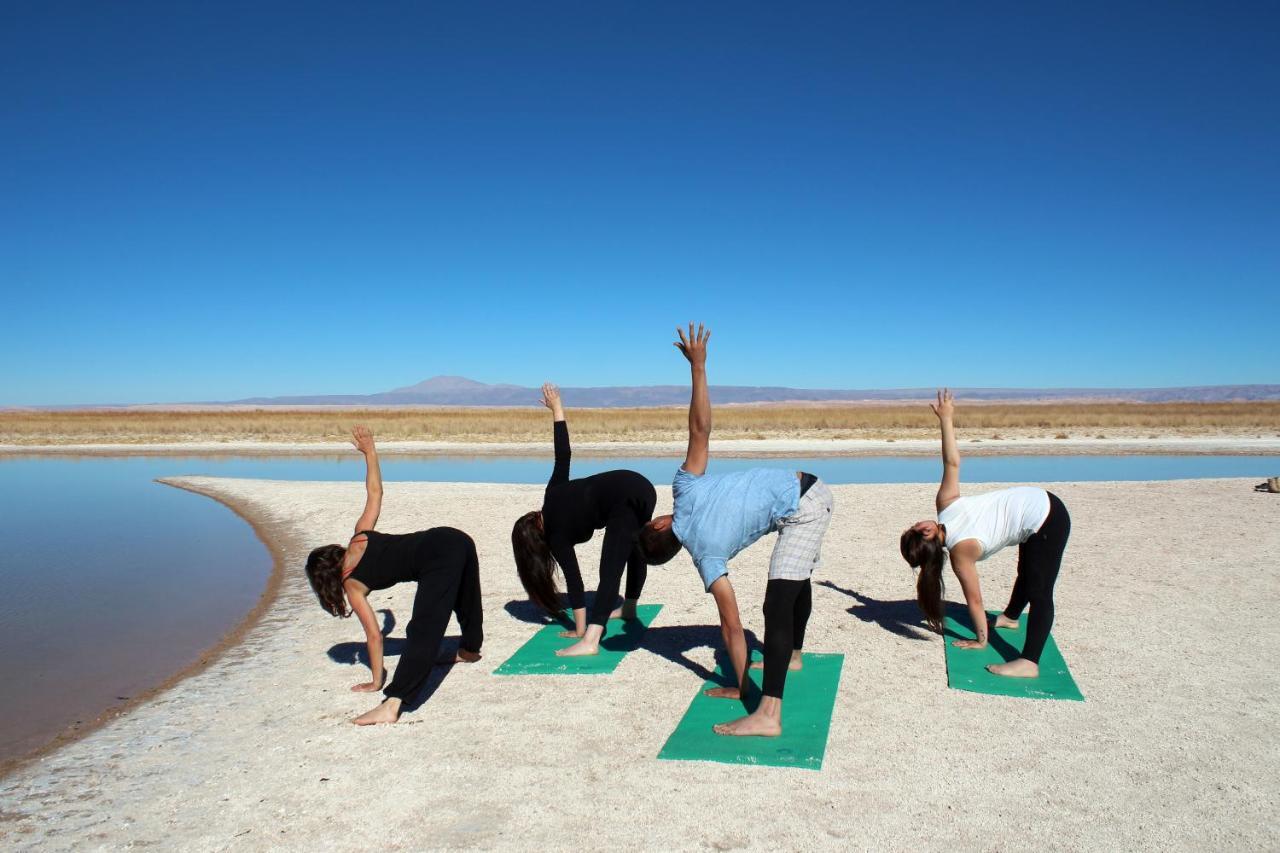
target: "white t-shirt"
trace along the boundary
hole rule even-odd
[[[1007,546],[1024,542],[1042,526],[1050,511],[1048,493],[1041,487],[1019,486],[983,494],[958,498],[938,514],[938,523],[946,526],[946,548],[969,539],[977,539],[983,553],[978,559],[983,560]]]

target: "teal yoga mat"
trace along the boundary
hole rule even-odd
[[[554,653],[573,644],[576,640],[558,636],[560,632],[573,626],[572,615],[568,614],[563,622],[555,622],[545,626],[493,672],[497,675],[519,675],[558,674],[575,675],[612,673],[627,653],[638,648],[645,631],[662,608],[661,604],[642,604],[637,607],[637,620],[612,619],[607,623],[605,635],[601,643],[599,654],[587,657],[559,657]]]
[[[707,697],[703,691],[733,681],[717,668],[717,678],[706,682],[698,691],[680,722],[659,753],[658,758],[668,760],[691,760],[801,768],[821,770],[844,658],[843,654],[818,654],[804,653],[802,670],[787,673],[782,715],[783,733],[775,738],[721,736],[712,731],[713,724],[734,720],[747,712],[740,701]],[[750,677],[759,688],[762,671],[751,669]],[[752,708],[760,695],[757,688]]]
[[[1011,697],[1083,701],[1084,697],[1075,682],[1052,636],[1048,639],[1040,661],[1040,676],[1028,679],[997,676],[987,671],[986,665],[1017,659],[1025,642],[1027,617],[1023,616],[1016,630],[990,629],[988,646],[980,651],[956,648],[952,643],[957,639],[975,639],[975,634],[968,612],[957,611],[944,618],[945,654],[949,686],[958,690]]]

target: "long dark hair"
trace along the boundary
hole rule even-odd
[[[342,571],[346,550],[342,545],[332,544],[319,547],[310,552],[305,565],[305,571],[311,586],[324,610],[334,616],[345,618],[350,615],[343,589]]]
[[[533,602],[555,618],[561,614],[559,594],[555,578],[556,563],[552,555],[544,532],[539,523],[539,511],[531,511],[520,517],[515,523],[512,530],[512,545],[518,574],[525,590]]]
[[[946,559],[945,549],[938,538],[926,538],[925,533],[910,527],[901,535],[900,548],[902,555],[911,567],[919,569],[917,581],[917,602],[931,629],[942,632],[944,609],[943,601],[944,585],[942,572]]]

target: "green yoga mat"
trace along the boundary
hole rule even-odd
[[[782,710],[783,733],[777,738],[723,736],[713,732],[712,725],[738,718],[747,712],[740,701],[707,697],[704,691],[727,683],[722,670],[717,668],[718,678],[706,682],[694,697],[682,719],[659,753],[658,758],[668,760],[691,760],[801,768],[821,770],[844,656],[840,654],[805,654],[801,671],[788,672]],[[762,671],[752,669],[749,676],[759,688]],[[750,706],[753,710],[760,694],[757,689]]]
[[[1052,636],[1048,639],[1039,664],[1039,677],[1029,679],[998,676],[986,671],[986,665],[1017,659],[1026,639],[1026,615],[1022,618],[1017,630],[990,629],[988,646],[980,650],[965,650],[952,645],[956,639],[975,639],[975,634],[968,612],[957,612],[944,617],[945,654],[949,686],[958,690],[1011,697],[1083,701],[1084,697],[1075,682]]]
[[[661,604],[646,604],[637,606],[637,620],[613,619],[609,621],[597,655],[582,657],[558,657],[555,650],[570,647],[576,640],[559,636],[560,632],[573,626],[572,614],[567,614],[564,622],[554,622],[542,628],[513,655],[493,672],[498,675],[562,674],[574,675],[591,674],[607,674],[613,672],[626,654],[638,648],[645,631],[662,608]]]

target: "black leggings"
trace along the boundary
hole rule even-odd
[[[793,651],[802,649],[807,625],[812,609],[812,580],[770,579],[767,584],[763,611],[765,617],[763,695],[782,699],[789,665]]]
[[[1029,603],[1031,607],[1027,628],[1027,638],[1021,656],[1038,664],[1049,635],[1054,618],[1053,590],[1070,533],[1071,521],[1065,506],[1056,495],[1049,493],[1050,510],[1041,528],[1019,547],[1017,575],[1009,603],[1004,612],[1006,618],[1017,619]]]
[[[624,567],[626,575],[625,597],[629,600],[636,600],[641,596],[647,576],[647,564],[638,545],[607,530],[601,558],[599,582],[588,618],[588,623],[604,626],[616,605]]]
[[[456,614],[462,631],[461,648],[479,653],[483,640],[481,595],[478,560],[474,542],[460,536],[458,543],[447,554],[439,555],[419,577],[411,618],[406,628],[406,644],[391,682],[384,691],[385,697],[409,700],[420,691],[436,661],[451,612]]]

